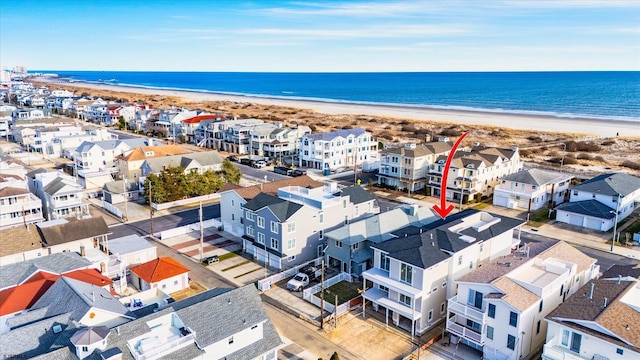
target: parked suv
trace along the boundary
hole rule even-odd
[[[252,160],[249,158],[241,158],[240,161],[241,164],[246,165],[252,165]]]
[[[292,175],[296,177],[299,176],[306,175],[308,171],[304,170],[297,169],[293,171]]]
[[[267,165],[267,163],[263,160],[259,160],[255,162],[254,161],[253,166],[255,168],[261,168]]]

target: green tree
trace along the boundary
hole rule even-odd
[[[167,197],[164,185],[159,177],[154,174],[151,174],[146,178],[145,182],[143,195],[146,203],[149,204],[149,189],[151,188],[151,199],[153,203],[163,203],[167,201]]]
[[[183,199],[188,197],[189,189],[189,185],[183,168],[179,166],[173,166],[162,170],[160,176],[162,180],[165,190],[167,194],[167,201],[173,201]]]
[[[118,119],[118,129],[121,130],[125,130],[127,129],[127,125],[126,121],[123,116],[120,116]]]
[[[242,174],[238,167],[233,164],[229,159],[225,159],[222,164],[222,174],[223,178],[227,181],[235,184],[239,184]]]

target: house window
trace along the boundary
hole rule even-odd
[[[541,300],[539,304],[539,312],[541,312],[543,308],[543,300]]]
[[[260,244],[264,244],[265,242],[265,237],[264,233],[258,233],[257,236],[257,242]]]
[[[494,304],[488,304],[488,316],[495,319],[496,307]]]
[[[516,349],[515,348],[516,338],[512,335],[509,334],[508,336],[507,343],[507,347],[512,350]]]
[[[564,284],[562,284],[561,287],[560,292],[560,296],[562,296],[564,291]]]
[[[458,265],[461,265],[462,263],[462,256],[459,256],[458,261]]]
[[[412,284],[412,266],[403,263],[401,266],[400,273],[400,280],[405,282],[409,284]]]
[[[321,225],[324,221],[324,216],[323,212],[320,212],[319,215],[319,223],[321,223]]]
[[[323,230],[319,230],[318,232],[319,236],[319,240],[322,240],[324,238],[323,235]]]
[[[265,227],[265,221],[264,217],[258,216],[257,217],[257,226],[264,229]]]
[[[87,346],[83,346],[82,348],[82,352],[88,352],[88,347]]]
[[[347,206],[347,200],[345,199],[343,199],[343,208],[346,208]]]
[[[228,344],[230,344],[230,345],[234,343],[234,339],[233,336],[228,339]]]
[[[389,291],[388,287],[386,287],[382,285],[378,285],[379,290],[383,291],[387,293],[389,292]]]
[[[517,327],[518,318],[518,314],[512,311],[510,313],[509,321],[509,325],[515,327]]]
[[[435,287],[432,289],[432,293],[434,293],[438,291],[438,289],[439,288]]]
[[[274,221],[271,221],[270,224],[271,232],[277,234],[278,232],[278,223]]]
[[[384,270],[389,271],[390,263],[390,258],[389,258],[385,255],[387,254],[381,253],[380,260],[380,268]]]
[[[288,233],[291,233],[296,231],[296,223],[294,222],[292,222],[287,224],[287,229]]]
[[[278,247],[278,240],[274,238],[271,238],[270,243],[271,241],[271,248],[276,249],[277,251]]]
[[[487,325],[487,330],[486,335],[488,339],[493,340],[494,336],[494,328],[490,326]]]
[[[342,248],[342,242],[338,240],[336,240],[336,247],[341,248]]]
[[[575,191],[574,189],[573,195],[576,196],[578,195],[578,191]]]
[[[431,321],[433,318],[433,310],[430,310],[428,313],[428,321]]]
[[[293,239],[289,239],[287,242],[287,249],[290,250],[296,247],[296,241],[294,237]]]
[[[245,218],[250,221],[254,221],[254,213],[252,211],[248,210],[246,210],[246,214]]]
[[[246,229],[247,235],[252,236],[254,236],[255,231],[254,230],[253,226],[248,226]]]
[[[536,332],[536,334],[539,334],[540,332],[541,325],[541,321],[540,319],[537,323]]]
[[[562,343],[563,346],[568,346],[569,342],[569,338],[570,332],[567,330],[563,330],[562,339],[561,343]]]
[[[231,206],[234,207],[235,206],[235,202],[232,198],[231,202]]]
[[[571,340],[571,344],[569,348],[570,350],[579,354],[580,353],[581,343],[581,337],[583,337],[579,334],[574,332],[572,334]]]
[[[621,355],[625,354],[624,353],[623,349],[619,348],[617,348],[616,351],[617,354]]]
[[[441,312],[441,314],[445,312],[446,304],[447,303],[441,303],[440,314]]]
[[[480,246],[480,252],[483,252],[483,243],[481,243]]]
[[[446,288],[447,284],[446,280],[445,282],[442,283],[442,287],[445,288]]]
[[[345,215],[344,221],[344,225],[347,225],[348,223],[348,215]]]
[[[480,332],[481,325],[480,324],[469,319],[467,319],[466,322],[467,327],[468,327],[475,330],[475,331]]]
[[[355,243],[353,244],[352,245],[352,250],[355,250],[359,248],[359,244],[361,243]]]
[[[411,306],[411,298],[409,296],[402,294],[400,294],[400,303],[402,303],[408,306]]]
[[[475,308],[480,309],[482,308],[483,294],[483,293],[470,289],[468,295],[468,305],[474,306]]]

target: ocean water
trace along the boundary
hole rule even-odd
[[[640,71],[601,72],[433,72],[415,73],[268,73],[222,72],[124,72],[102,71],[65,71],[47,70],[38,72],[55,73],[65,79],[145,87],[177,89],[231,94],[281,98],[423,107],[431,108],[548,115],[560,117],[578,117],[635,121],[640,122]]]

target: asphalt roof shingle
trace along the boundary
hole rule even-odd
[[[587,200],[574,202],[563,203],[557,206],[556,209],[559,210],[593,217],[601,219],[605,219],[609,220],[615,218],[615,212],[609,207],[605,205],[594,199]]]
[[[583,191],[591,193],[608,195],[613,196],[618,196],[618,194],[624,197],[640,188],[640,178],[623,173],[611,173],[609,174],[602,174],[588,180],[574,187],[573,190]]]

